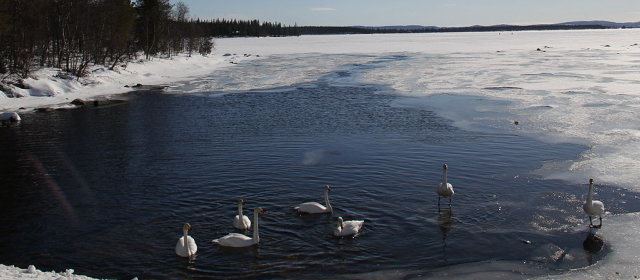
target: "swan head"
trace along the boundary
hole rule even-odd
[[[184,231],[188,231],[192,229],[191,225],[188,223],[184,223],[183,228]]]
[[[446,164],[447,163],[443,164],[443,170],[447,170],[448,169],[448,165]]]
[[[256,213],[264,213],[267,211],[263,208],[255,208],[254,211]]]
[[[238,202],[239,205],[245,205],[246,203],[246,201],[242,199],[239,199]]]
[[[589,184],[592,185],[594,184],[594,179],[590,178],[589,180]]]
[[[331,186],[327,185],[325,185],[324,188],[324,190],[328,192],[329,191],[331,190]]]

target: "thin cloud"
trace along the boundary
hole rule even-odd
[[[325,7],[320,7],[318,8],[311,8],[312,11],[323,12],[331,11],[335,11],[337,9]]]

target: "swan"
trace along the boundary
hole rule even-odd
[[[326,207],[316,202],[309,202],[303,203],[294,208],[298,211],[304,213],[312,214],[325,213],[332,213],[333,211],[332,207],[329,201],[329,192],[332,188],[326,184],[324,187],[324,200]]]
[[[242,205],[244,205],[245,201],[241,199],[239,200],[238,201],[238,215],[235,216],[234,219],[233,223],[234,227],[240,230],[246,230],[250,228],[251,226],[251,222],[249,218],[245,215],[243,214],[243,210]]]
[[[592,200],[594,180],[590,178],[589,183],[589,187],[587,199],[584,205],[583,204],[583,209],[588,216],[589,214],[590,223],[590,227],[596,228],[600,228],[602,225],[602,215],[604,212],[604,205],[602,201]],[[599,216],[600,224],[595,226],[592,221],[592,216]]]
[[[449,199],[449,206],[451,206],[451,197],[453,196],[454,192],[452,184],[448,183],[447,180],[447,174],[448,166],[445,162],[445,164],[443,164],[443,174],[442,181],[438,186],[437,190],[438,198],[438,205],[440,205],[440,198],[443,197],[448,197]]]
[[[363,220],[359,220],[343,221],[343,217],[338,217],[338,225],[334,233],[335,236],[353,236],[357,235],[362,227],[364,222]]]
[[[259,236],[258,221],[258,215],[266,211],[262,208],[254,208],[253,224],[254,222],[253,238],[247,236],[242,234],[236,233],[230,233],[220,238],[212,240],[213,243],[217,243],[221,246],[230,247],[246,247],[258,244],[260,240]]]
[[[196,254],[197,248],[195,241],[192,237],[188,235],[188,231],[192,229],[189,223],[185,223],[183,226],[183,236],[179,238],[177,243],[175,249],[176,254],[182,257],[190,257]]]

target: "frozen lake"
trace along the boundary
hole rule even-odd
[[[444,273],[459,273],[498,271],[512,277],[534,277],[588,266],[608,257],[613,250],[605,233],[590,237],[582,208],[589,176],[598,182],[596,197],[604,202],[611,216],[640,211],[636,186],[639,131],[637,127],[640,49],[633,41],[639,31],[594,31],[342,36],[314,36],[295,38],[219,39],[218,50],[262,56],[171,87],[167,94],[146,91],[125,96],[130,100],[122,105],[28,115],[19,127],[0,128],[0,171],[2,223],[14,225],[0,229],[0,263],[60,270],[72,267],[80,274],[98,277],[187,278],[364,278],[375,276],[403,278],[435,277]],[[238,198],[248,200],[247,208],[264,207],[268,211],[261,219],[261,245],[251,249],[220,249],[209,241],[234,230],[231,221]],[[324,184],[332,185],[331,199],[335,216],[298,216],[291,208],[304,201],[320,201]],[[183,222],[190,222],[199,248],[197,258],[191,264],[172,253]],[[438,212],[435,191],[444,161],[450,165],[449,179],[456,189],[452,211]],[[336,216],[365,220],[364,233],[355,239],[337,239],[331,236]]]

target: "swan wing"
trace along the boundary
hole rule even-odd
[[[445,185],[441,183],[439,183],[437,190],[438,195],[448,197],[453,195],[454,193],[453,187],[452,184],[448,183]]]
[[[328,212],[328,209],[324,206],[316,202],[307,202],[299,205],[295,209],[299,211],[300,212],[312,214],[320,213],[324,213]]]
[[[182,257],[188,257],[195,254],[197,251],[197,246],[194,239],[190,236],[187,236],[187,245],[185,248],[184,240],[184,236],[180,237],[176,245],[175,250],[176,254]],[[188,248],[189,250],[186,249]],[[190,252],[191,254],[188,253]]]
[[[354,220],[352,221],[347,221],[343,222],[343,227],[341,231],[339,227],[338,227],[335,232],[336,237],[337,236],[348,236],[357,235],[362,227],[364,222],[363,220]]]
[[[583,205],[583,209],[588,215],[593,216],[597,216],[601,215],[605,212],[604,205],[601,201],[600,201],[595,200],[590,203],[592,204],[586,203]]]
[[[237,233],[231,233],[220,238],[212,240],[213,243],[217,243],[221,246],[230,247],[245,247],[253,245],[253,239],[245,235]]]
[[[249,218],[245,215],[242,215],[242,219],[238,216],[240,215],[236,215],[234,218],[233,224],[235,228],[242,230],[245,230],[250,228],[251,226],[251,222]]]
[[[599,201],[595,200],[597,201],[592,201],[592,205],[594,209],[594,212],[598,214],[595,215],[602,215],[605,211],[604,205],[603,202]]]

